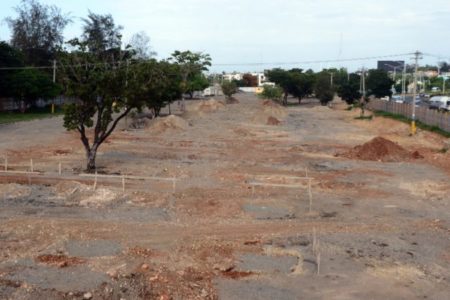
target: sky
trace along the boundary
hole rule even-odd
[[[346,67],[352,70],[362,67],[371,68],[376,67],[377,58],[347,62],[319,63],[309,64],[297,62],[346,59],[411,53],[417,50],[436,55],[443,58],[425,56],[420,63],[436,64],[438,60],[450,60],[450,0],[277,0],[227,0],[89,0],[41,0],[42,3],[58,6],[65,13],[70,13],[74,21],[66,29],[64,35],[67,40],[80,35],[82,23],[81,18],[86,17],[89,10],[95,13],[113,15],[116,24],[124,26],[123,39],[126,43],[134,33],[144,30],[151,39],[151,45],[160,58],[167,58],[175,50],[201,51],[210,54],[213,60],[212,71],[256,71],[279,66],[285,68],[298,67],[317,70],[333,67]],[[20,0],[0,0],[0,40],[10,40],[10,32],[4,18],[15,15],[14,7],[19,4]],[[412,63],[411,55],[392,58]]]

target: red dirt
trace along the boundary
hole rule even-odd
[[[417,151],[412,153],[402,147],[398,144],[382,137],[377,137],[362,145],[357,146],[347,153],[346,152],[343,156],[350,158],[353,158],[370,161],[397,162],[403,161],[411,159],[418,159],[424,157]]]
[[[256,274],[252,272],[247,272],[235,271],[231,270],[229,271],[222,271],[221,274],[225,277],[233,279],[238,279],[247,277]]]
[[[269,117],[268,117],[267,121],[267,125],[271,125],[276,126],[280,124],[281,122],[276,118],[271,116]]]
[[[65,255],[52,255],[48,254],[46,255],[41,255],[36,258],[36,261],[42,263],[53,265],[55,265],[61,268],[84,263],[86,261],[85,260],[75,257],[69,257]]]

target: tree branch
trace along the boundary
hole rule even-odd
[[[131,111],[132,107],[127,107],[123,113],[116,118],[113,123],[110,129],[105,132],[104,133],[100,139],[98,143],[99,145],[104,142],[109,135],[113,132],[117,125],[119,121],[123,118]]]

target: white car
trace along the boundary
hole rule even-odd
[[[450,97],[446,96],[434,96],[436,97],[432,97],[429,102],[430,102],[429,108],[431,109],[435,109],[445,111],[450,111]]]

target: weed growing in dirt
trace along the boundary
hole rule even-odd
[[[373,119],[373,115],[369,116],[363,116],[355,117],[356,120],[367,120],[371,121]]]

